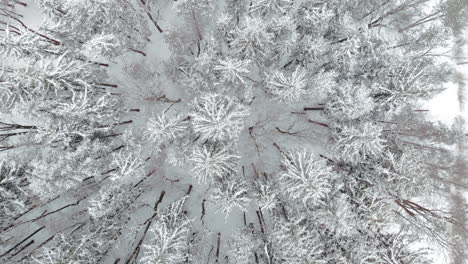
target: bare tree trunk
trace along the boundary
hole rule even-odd
[[[144,223],[148,223],[147,224],[144,230],[143,234],[137,244],[137,245],[130,256],[128,257],[126,262],[124,263],[129,264],[133,259],[137,260],[140,250],[142,244],[150,227],[152,223],[152,222],[157,214],[157,210],[159,205],[162,201],[164,197],[166,191],[162,191],[159,198],[156,202],[153,208],[154,212],[152,216]]]
[[[9,17],[19,23],[22,27],[36,35],[44,39],[50,43],[57,46],[62,44],[61,42],[43,34],[37,31],[30,28],[19,19],[8,14],[8,18]]]
[[[311,120],[308,120],[309,123],[311,123],[319,125],[324,127],[329,128],[329,125],[324,123]]]
[[[220,248],[221,238],[221,233],[218,232],[217,241],[217,247],[215,257],[216,255],[216,263],[220,262],[219,261]]]
[[[27,3],[17,0],[13,0],[13,2],[15,2],[17,4],[21,5],[25,7],[27,6]]]
[[[14,246],[10,249],[1,255],[0,256],[0,257],[4,257],[5,256],[17,248],[26,241],[30,238],[32,237],[46,227],[44,226],[41,227],[29,235]]]
[[[146,57],[147,56],[146,53],[145,53],[142,51],[131,48],[129,48],[129,50],[140,54]]]
[[[324,107],[304,107],[304,111],[319,111],[324,110]]]
[[[441,10],[426,16],[414,22],[407,26],[400,29],[399,30],[400,33],[408,30],[417,26],[430,22],[439,18],[443,17],[442,10]]]

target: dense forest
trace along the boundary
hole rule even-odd
[[[448,193],[462,184],[457,177],[468,165],[460,158],[459,147],[467,142],[466,120],[460,115],[451,123],[430,119],[431,107],[426,103],[445,90],[447,84],[459,75],[456,67],[463,41],[459,37],[468,24],[468,1],[462,0],[60,0],[1,0],[0,7],[0,263],[75,264],[183,264],[439,264],[436,255],[443,254],[459,261],[467,254],[467,223],[454,216]],[[454,208],[466,214],[468,207]]]

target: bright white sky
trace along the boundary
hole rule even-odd
[[[456,83],[448,83],[447,86],[447,90],[445,91],[425,105],[425,108],[430,110],[430,114],[434,119],[449,123],[451,123],[456,116],[461,115],[465,117],[468,121],[468,107],[467,105],[462,113],[458,101],[458,93],[459,85]],[[468,64],[462,64],[464,65],[459,65],[458,69],[464,77],[465,83],[465,93],[468,97]],[[468,61],[468,45],[464,45],[464,51],[465,57],[464,61]],[[466,30],[464,35],[468,43],[468,30]]]

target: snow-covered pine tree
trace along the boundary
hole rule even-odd
[[[262,16],[269,14],[269,15],[277,13],[285,13],[292,7],[293,3],[293,1],[289,0],[254,0],[256,1],[252,1],[252,3],[249,7],[249,12],[253,14],[258,14]]]
[[[243,211],[246,211],[248,206],[251,202],[251,198],[249,194],[250,190],[249,185],[248,187],[244,181],[243,183],[240,179],[232,178],[223,181],[214,186],[212,190],[210,190],[210,201],[215,204],[219,212],[222,212],[224,216],[226,221],[233,210],[236,209]]]
[[[303,216],[296,216],[287,220],[283,218],[277,219],[274,224],[270,238],[270,248],[266,248],[264,253],[268,260],[280,263],[298,263],[302,264],[318,262],[329,257],[327,256],[323,256],[323,243],[320,242],[319,233],[308,226],[307,219]]]
[[[450,71],[447,64],[440,64],[433,61],[428,61],[424,59],[405,59],[407,60],[400,61],[398,65],[390,65],[389,69],[386,70],[386,77],[382,76],[377,90],[373,92],[373,97],[379,102],[377,103],[385,106],[391,104],[393,108],[398,108],[408,103],[414,102],[419,99],[427,100],[431,98],[436,94],[444,90],[440,81],[441,80],[435,80],[440,73],[445,73],[445,79],[450,73]]]
[[[57,234],[54,238],[51,246],[44,247],[37,256],[34,256],[29,263],[42,264],[71,263],[92,263],[98,261],[100,258],[100,254],[104,253],[99,250],[99,248],[92,246],[104,242],[96,240],[96,237],[91,234],[87,234],[76,239],[69,235],[63,234]]]
[[[61,44],[67,46],[67,49],[76,54],[85,54],[88,58],[103,57],[114,57],[128,51],[134,51],[141,54],[141,50],[146,45],[149,32],[147,21],[140,7],[127,1],[103,1],[97,0],[75,1],[39,0],[38,5],[46,15],[46,25],[43,27],[50,33],[60,40]],[[86,51],[90,45],[95,47],[90,55]]]
[[[207,140],[220,141],[233,139],[237,138],[244,125],[244,118],[250,114],[247,108],[235,99],[221,94],[207,93],[195,99],[192,105],[191,117],[190,121],[194,131],[199,135],[201,140]]]
[[[331,182],[334,177],[334,173],[332,172],[332,168],[327,165],[327,160],[312,152],[305,150],[295,150],[289,151],[283,154],[282,164],[283,170],[280,175],[280,185],[283,187],[282,192],[289,196],[291,199],[300,201],[305,204],[309,204],[313,205],[320,204],[331,190]]]
[[[375,103],[370,94],[371,91],[366,87],[362,85],[354,85],[351,83],[344,83],[338,85],[334,90],[330,91],[327,99],[327,102],[324,107],[324,112],[329,118],[338,122],[347,122],[360,118],[364,118],[370,114],[375,107]]]
[[[220,60],[217,66],[214,67],[214,70],[218,72],[220,77],[220,82],[227,84],[244,83],[244,79],[243,75],[247,75],[250,71],[249,68],[250,60],[240,61],[234,59],[228,58],[225,60]]]
[[[161,115],[153,117],[148,121],[147,128],[145,132],[146,137],[157,144],[163,145],[172,144],[174,140],[181,137],[185,135],[188,128],[188,118],[178,115],[171,118],[165,113],[161,114]]]
[[[117,185],[118,184],[113,185],[107,184],[100,189],[97,193],[90,197],[89,201],[90,205],[88,209],[89,215],[94,219],[113,218],[122,216],[122,214],[136,208],[135,200],[140,196],[142,192],[141,188],[137,187],[132,187],[135,185],[123,185],[125,184]]]
[[[106,166],[112,162],[106,157],[112,153],[112,147],[106,146],[106,142],[100,143],[90,139],[76,138],[76,142],[69,142],[68,146],[63,149],[57,146],[41,146],[40,150],[28,163],[28,188],[30,192],[45,200],[52,197],[65,190],[72,191],[83,185],[85,180],[91,178],[98,179],[109,175],[102,175],[107,170],[111,170]]]
[[[455,152],[449,147],[466,137],[461,121],[453,127],[425,120],[418,103],[439,94],[451,74],[450,55],[452,32],[447,26],[459,27],[462,19],[448,16],[448,10],[458,16],[464,13],[459,0],[401,0],[395,1],[375,0],[343,1],[239,0],[205,1],[37,0],[46,23],[37,26],[29,25],[28,16],[22,10],[33,5],[18,0],[2,1],[0,8],[1,53],[6,56],[0,76],[2,101],[0,151],[20,158],[17,164],[8,158],[2,165],[16,177],[0,178],[0,188],[12,190],[0,204],[5,212],[0,261],[7,263],[33,262],[46,263],[298,263],[424,264],[432,262],[415,246],[430,238],[445,246],[454,246],[448,239],[450,225],[456,223],[444,210],[429,206],[427,196],[444,194],[441,185],[450,183]],[[151,74],[121,75],[129,64],[151,65]],[[133,96],[154,92],[154,84],[168,96],[151,101]],[[161,192],[160,199],[151,207],[146,200]],[[26,172],[20,178],[15,167],[24,162]],[[179,201],[159,211],[164,194],[169,203]],[[11,208],[20,212],[31,211],[17,219]],[[44,226],[35,233],[24,234],[37,225]],[[233,225],[226,232],[220,218]],[[31,201],[44,200],[35,208],[28,206]],[[325,110],[317,123],[317,112],[311,110]],[[13,208],[11,201],[24,201]]]
[[[0,163],[0,209],[0,230],[2,230],[14,222],[15,218],[27,211],[31,203],[26,190],[27,184],[27,167],[19,162],[9,157],[5,157]]]
[[[228,33],[228,45],[232,48],[232,52],[238,56],[243,60],[248,59],[255,61],[261,61],[266,58],[269,50],[268,48],[272,43],[273,35],[267,31],[265,23],[259,17],[250,17],[246,16],[235,29]]]
[[[236,171],[238,166],[240,157],[231,150],[232,146],[226,146],[219,144],[205,144],[199,147],[195,147],[192,154],[189,159],[193,164],[192,172],[195,178],[200,182],[209,183],[215,180],[221,181]]]
[[[249,264],[255,262],[264,263],[261,261],[268,261],[265,257],[264,251],[269,249],[268,247],[262,239],[262,235],[257,233],[253,227],[245,227],[242,229],[236,231],[233,235],[231,239],[228,243],[228,252],[230,261],[241,264]]]
[[[276,72],[270,75],[268,75],[267,79],[266,90],[273,95],[274,98],[280,101],[291,102],[296,102],[304,99],[304,96],[310,93],[308,89],[306,74],[305,70],[298,67],[290,76],[286,76],[281,72]]]
[[[184,198],[175,202],[158,212],[158,215],[149,229],[149,237],[142,247],[143,252],[140,262],[144,264],[176,264],[191,260],[191,256],[187,255],[188,249],[189,237],[191,233],[191,221],[184,213],[183,207],[186,199]]]
[[[333,136],[336,142],[334,146],[334,151],[338,157],[342,158],[344,161],[353,163],[364,162],[368,159],[376,158],[382,155],[385,147],[385,140],[382,136],[382,128],[380,125],[370,122],[365,122],[352,125],[354,124],[340,124],[334,129]]]

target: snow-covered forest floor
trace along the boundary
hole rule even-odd
[[[463,6],[465,1],[432,1],[442,5],[428,5],[428,1],[402,0],[389,4],[384,1],[300,1],[278,0],[232,1],[185,0],[171,1],[67,1],[39,0],[30,2],[8,1],[19,15],[24,28],[12,16],[1,26],[7,36],[2,41],[2,79],[4,104],[0,119],[6,134],[14,123],[22,125],[1,142],[2,173],[21,179],[0,178],[1,206],[0,259],[4,263],[276,263],[458,263],[466,262],[467,188],[467,154],[464,99],[467,70],[466,45],[458,46],[464,34],[450,31],[440,11],[456,2]],[[349,14],[341,16],[338,6],[350,8]],[[54,18],[43,25],[42,20],[50,16]],[[92,23],[103,23],[94,29]]]

